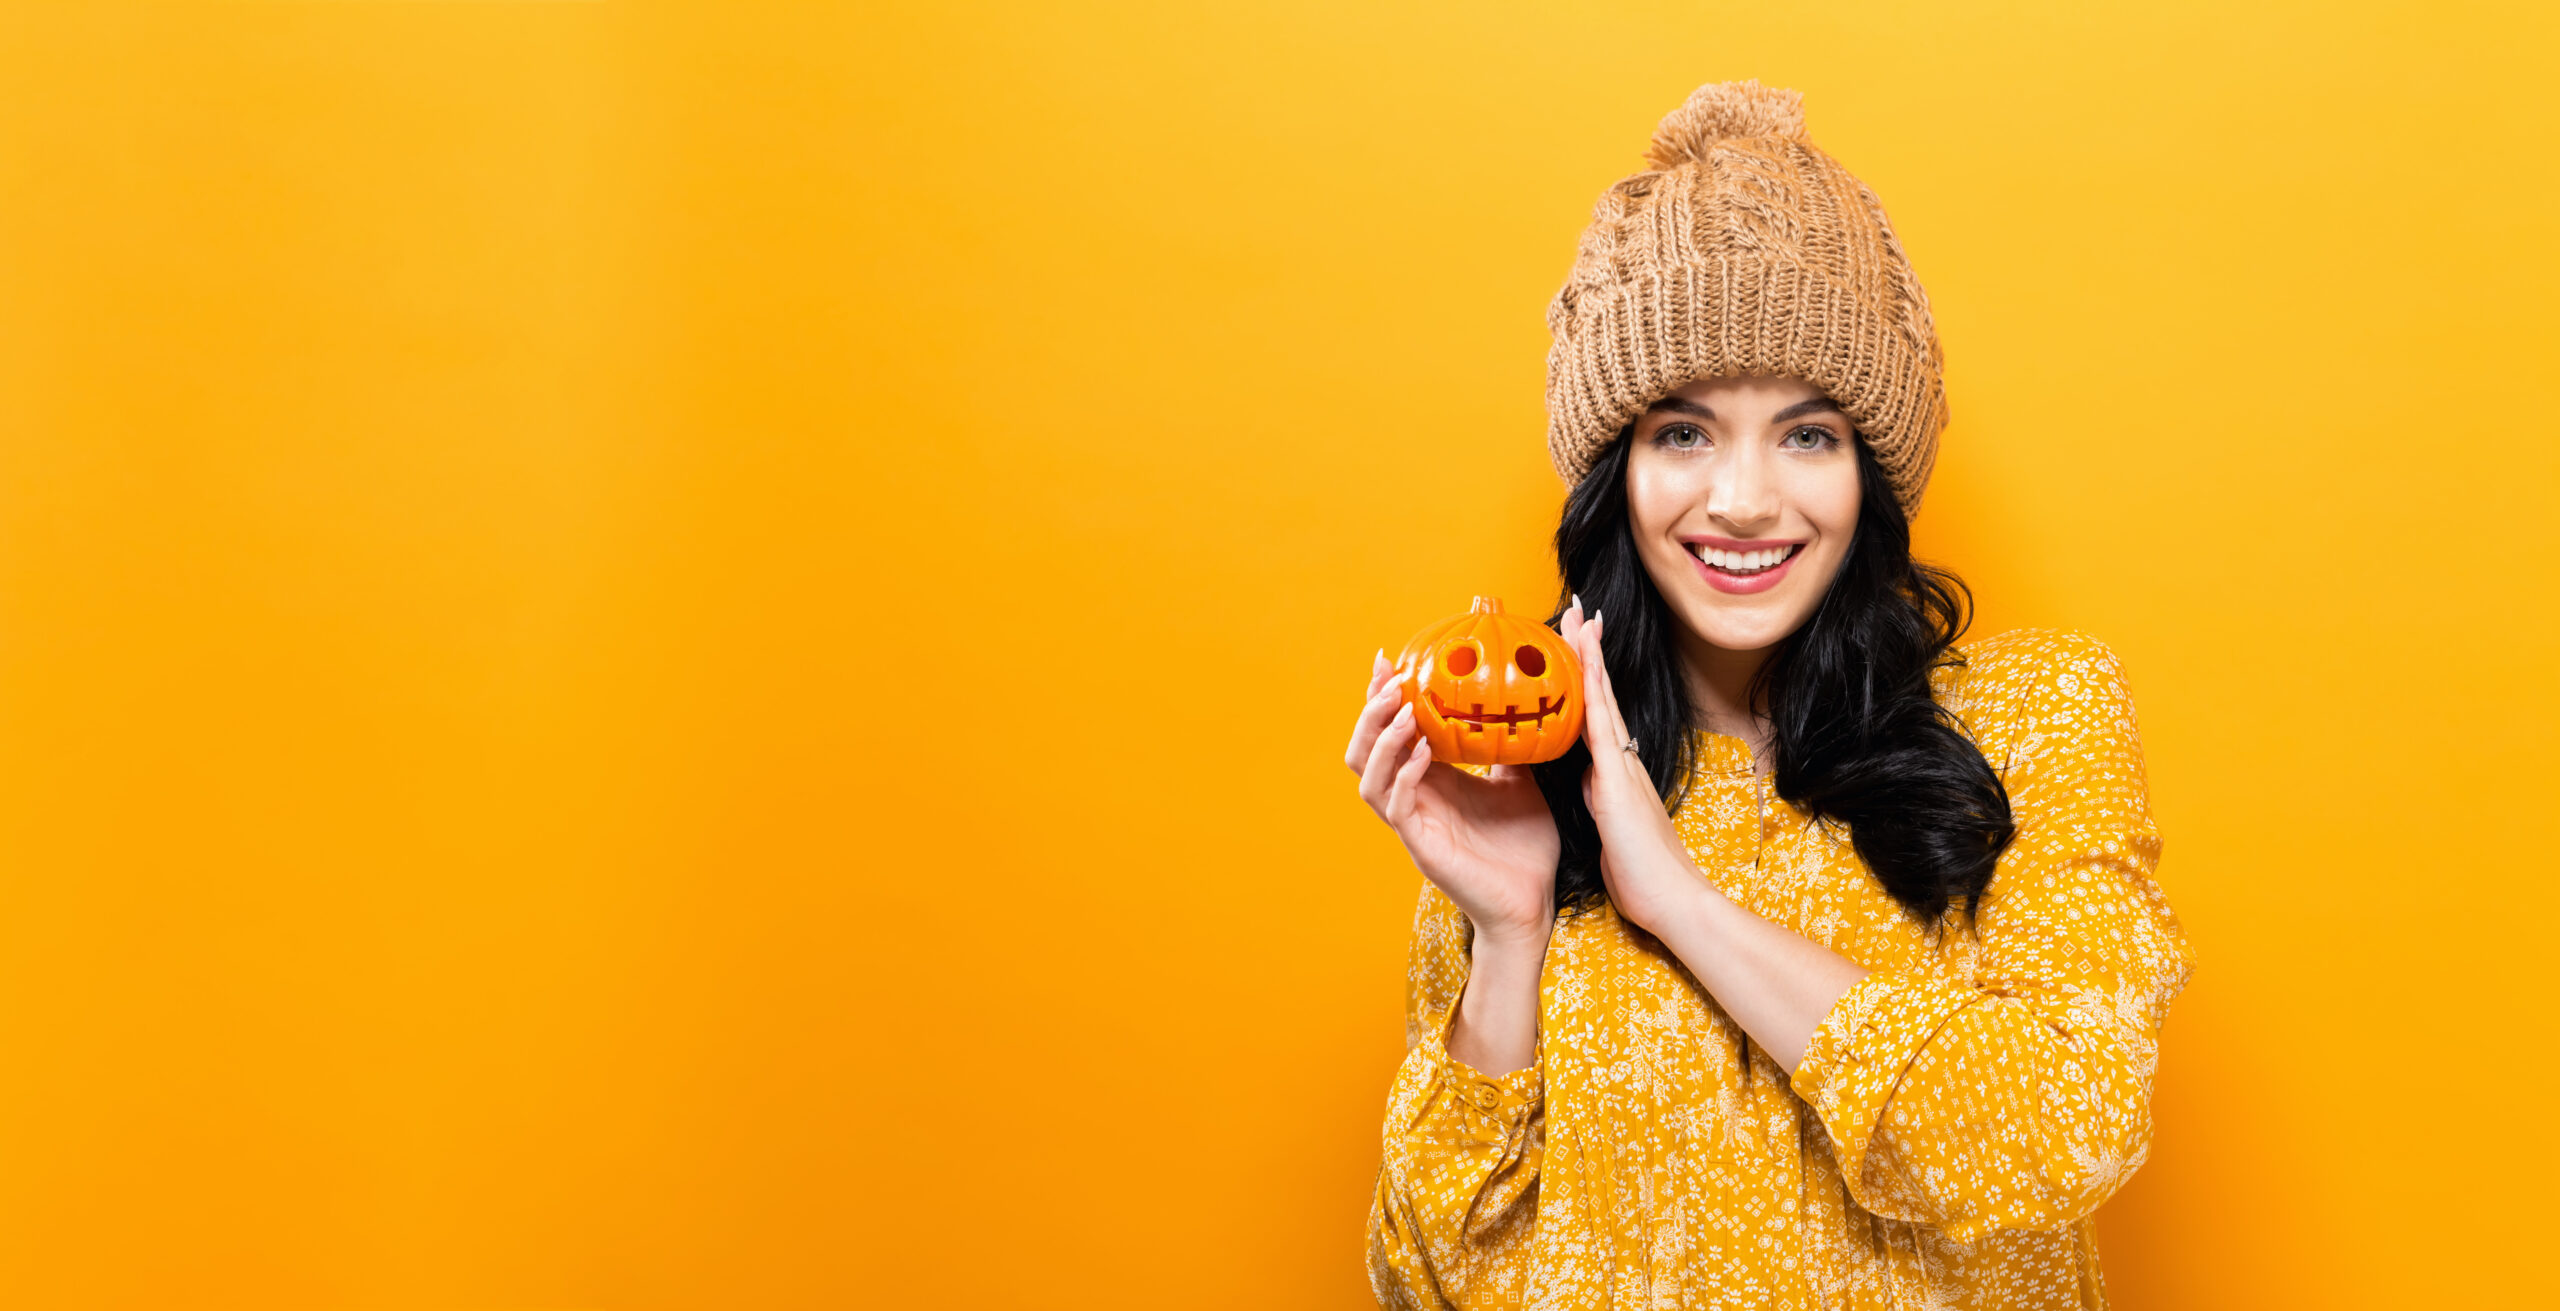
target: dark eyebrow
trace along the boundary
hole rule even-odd
[[[1815,413],[1840,413],[1839,406],[1829,398],[1817,396],[1789,406],[1772,416],[1772,423],[1783,422]],[[1648,406],[1648,412],[1660,410],[1673,411],[1711,420],[1716,417],[1713,411],[1708,407],[1672,394],[1659,400]]]
[[[1669,410],[1711,420],[1715,418],[1714,412],[1708,407],[1674,395],[1664,397],[1648,406],[1648,412],[1656,410]]]

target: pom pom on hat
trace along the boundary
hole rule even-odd
[[[1693,161],[1705,161],[1715,141],[1740,138],[1775,138],[1805,140],[1801,95],[1792,89],[1765,87],[1755,80],[1707,84],[1695,90],[1684,104],[1659,121],[1646,158],[1659,168],[1669,169]]]

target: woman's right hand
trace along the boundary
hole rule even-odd
[[[1482,777],[1433,760],[1408,705],[1402,704],[1394,668],[1381,651],[1375,660],[1366,703],[1355,723],[1345,760],[1360,779],[1359,794],[1398,835],[1418,869],[1470,919],[1479,940],[1544,944],[1553,920],[1554,875],[1561,848],[1553,818],[1528,767],[1495,765]]]

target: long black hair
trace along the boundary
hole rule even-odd
[[[1962,661],[1951,647],[1970,624],[1971,593],[1957,576],[1912,558],[1909,524],[1885,472],[1861,436],[1855,441],[1862,491],[1860,512],[1843,565],[1813,615],[1764,662],[1750,689],[1752,705],[1765,705],[1773,727],[1775,792],[1819,819],[1845,824],[1856,850],[1885,890],[1919,922],[1939,931],[1952,905],[1972,923],[1998,857],[2015,833],[2008,797],[1999,776],[1931,695],[1930,672]],[[1682,670],[1677,621],[1642,565],[1630,527],[1625,481],[1633,428],[1630,424],[1568,496],[1554,542],[1566,592],[1609,618],[1601,642],[1622,715],[1659,792],[1676,809],[1696,766],[1695,710]],[[1581,913],[1605,900],[1599,837],[1581,789],[1590,754],[1580,742],[1563,758],[1532,767],[1562,837],[1555,898],[1564,913]]]

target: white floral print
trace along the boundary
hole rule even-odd
[[[1443,1036],[1467,975],[1468,926],[1444,896],[1423,885],[1408,975],[1408,1054],[1390,1093],[1368,1243],[1374,1292],[1393,1308],[2094,1308],[2106,1305],[2088,1218],[2148,1156],[2160,1029],[2196,958],[2154,877],[2161,842],[2149,814],[2135,714],[2121,663],[2105,645],[2077,633],[2025,629],[1970,645],[1965,666],[1940,672],[1936,691],[2007,783],[2018,828],[1984,900],[1977,932],[1933,936],[1882,891],[1839,826],[1819,824],[1774,797],[1738,738],[1701,734],[1699,775],[1675,822],[1704,872],[1740,903],[1872,969],[1827,1015],[1792,1078],[1755,1046],[1673,957],[1606,907],[1559,922],[1542,974],[1538,1058],[1528,1068],[1491,1079],[1450,1058]]]

